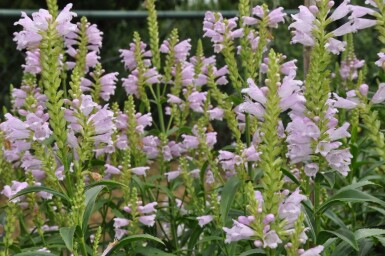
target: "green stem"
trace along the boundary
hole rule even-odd
[[[251,143],[250,136],[250,117],[248,113],[246,113],[246,117],[245,119],[246,125],[245,129],[246,143],[247,147],[250,147]],[[247,164],[247,168],[249,176],[249,179],[253,179],[253,171],[251,162],[248,162]]]
[[[321,225],[321,221],[320,217],[321,217],[317,212],[319,208],[320,204],[320,197],[321,187],[320,180],[315,179],[314,199],[314,210],[315,228],[316,238],[317,240],[317,236],[320,231]],[[317,242],[316,240],[315,243]]]
[[[166,131],[165,128],[165,126],[163,114],[162,105],[160,101],[160,96],[161,98],[160,91],[160,86],[161,85],[157,84],[156,89],[156,96],[157,96],[156,100],[158,112],[160,123],[161,129],[163,133]]]
[[[80,240],[81,250],[81,252],[83,256],[87,256],[88,255],[85,242],[84,237],[83,235]]]

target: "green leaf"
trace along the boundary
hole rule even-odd
[[[310,201],[309,200],[302,202],[302,203],[304,211],[305,209],[304,214],[306,226],[310,228],[310,236],[313,241],[316,241],[315,222],[314,216],[313,213],[313,206],[312,206]]]
[[[85,204],[86,206],[83,215],[82,226],[82,230],[83,234],[85,234],[88,226],[88,221],[92,213],[95,203],[97,197],[101,190],[102,190],[106,187],[103,185],[99,185],[86,190],[85,195]]]
[[[76,228],[77,227],[62,227],[64,228],[60,228],[60,234],[63,239],[64,242],[67,248],[72,252],[73,250],[73,243],[74,235]]]
[[[218,236],[209,236],[205,237],[197,242],[197,244],[208,242],[217,240],[219,241],[223,240],[223,238]]]
[[[31,251],[27,252],[25,252],[14,254],[14,256],[58,256],[55,254],[45,252]]]
[[[331,197],[325,202],[317,209],[317,213],[322,213],[330,207],[341,202],[370,202],[374,203],[379,204],[384,207],[385,207],[385,202],[373,196],[368,194],[365,192],[353,189],[346,189],[348,190],[343,190],[340,192]]]
[[[258,248],[256,249],[252,249],[242,253],[243,254],[238,255],[240,256],[244,256],[255,255],[261,254],[265,255],[265,254],[264,250]]]
[[[281,168],[281,170],[285,176],[287,176],[292,181],[299,186],[301,186],[301,184],[298,180],[291,172],[284,168]]]
[[[128,188],[128,186],[122,183],[116,181],[110,180],[102,180],[90,184],[86,186],[86,190],[96,186],[105,186],[111,189],[115,188],[116,187],[123,187]]]
[[[30,186],[20,191],[9,200],[11,200],[23,195],[31,193],[44,191],[51,194],[59,197],[65,200],[67,202],[65,203],[70,203],[70,199],[66,195],[62,193],[47,187],[43,186]]]
[[[165,252],[156,248],[150,247],[140,247],[135,250],[135,253],[140,253],[140,255],[147,256],[177,256],[174,254]]]
[[[133,242],[141,240],[149,240],[154,241],[159,243],[164,244],[159,238],[146,234],[143,234],[139,235],[133,235],[125,238],[116,243],[106,255],[107,256],[112,255],[113,252],[118,250],[132,243]]]
[[[377,236],[376,238],[381,244],[381,245],[385,247],[385,237]]]
[[[355,189],[368,185],[376,185],[376,184],[370,181],[366,180],[358,182],[357,182],[346,186],[337,191],[337,193],[347,190],[351,189]]]
[[[357,242],[355,236],[353,232],[347,229],[341,229],[336,231],[326,230],[325,230],[320,233],[329,233],[334,235],[338,237],[349,244],[349,245],[357,251],[359,250]]]
[[[240,185],[240,181],[238,177],[236,176],[232,176],[227,182],[224,186],[223,190],[222,190],[220,206],[220,212],[223,225],[225,225],[227,218],[228,213],[235,198],[235,196]]]
[[[359,240],[364,238],[368,238],[368,237],[384,235],[385,234],[385,230],[381,229],[360,229],[354,232],[356,240]]]

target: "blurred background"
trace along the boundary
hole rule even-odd
[[[24,61],[24,53],[15,49],[16,45],[13,41],[13,32],[21,30],[20,26],[15,27],[13,24],[20,18],[20,12],[16,12],[16,15],[6,14],[1,14],[1,10],[18,10],[46,8],[46,0],[0,0],[0,107],[9,105],[9,89],[11,84],[16,87],[20,86],[22,71],[21,65]],[[161,42],[166,38],[173,28],[178,28],[181,39],[191,38],[194,51],[197,40],[202,38],[202,23],[204,10],[231,10],[236,11],[238,6],[238,0],[158,0],[156,3],[158,11],[172,11],[170,17],[159,19]],[[106,17],[97,17],[87,16],[89,22],[97,24],[99,29],[104,32],[101,54],[101,61],[107,72],[118,71],[121,77],[127,76],[119,57],[118,49],[128,48],[134,31],[138,31],[144,42],[148,42],[145,17]],[[102,1],[88,0],[73,0],[73,11],[82,10],[121,11],[145,11],[145,0],[106,0]],[[354,39],[357,57],[368,61],[369,71],[372,70],[373,63],[377,60],[376,54],[381,48],[376,39],[377,35],[374,29],[369,29],[355,34]],[[275,39],[273,47],[278,51],[283,53],[291,59],[299,59],[299,75],[302,79],[302,61],[303,47],[299,45],[290,45],[291,36],[287,27],[291,19],[288,18],[286,24],[273,31]],[[271,9],[277,6],[281,6],[290,11],[296,11],[298,6],[304,2],[300,0],[250,0],[253,6],[263,3],[267,3]],[[180,11],[196,11],[202,9],[202,17],[180,17]],[[212,54],[212,45],[208,39],[203,39],[206,55]],[[59,7],[62,8],[71,1],[59,1]],[[363,5],[365,0],[351,2]],[[374,71],[369,79],[375,79],[376,75]],[[173,12],[179,17],[171,17]],[[80,20],[80,14],[75,20]],[[336,0],[337,5],[342,1]],[[336,63],[340,57],[336,56]]]

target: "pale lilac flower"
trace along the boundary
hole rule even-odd
[[[263,223],[266,225],[275,220],[275,218],[274,214],[270,214],[272,213],[268,214],[267,214],[263,220]]]
[[[206,225],[212,221],[213,219],[214,218],[210,215],[206,215],[198,217],[197,216],[198,223],[200,227],[202,227]]]
[[[143,224],[147,226],[151,227],[155,225],[155,219],[156,215],[154,214],[155,215],[141,216],[139,217],[139,221]]]
[[[350,166],[352,156],[349,150],[350,149],[345,149],[341,150],[332,150],[326,157],[326,159],[330,167],[334,169],[344,176],[348,176],[347,175],[350,169],[349,168],[349,164]]]
[[[325,48],[330,52],[334,54],[338,55],[339,53],[344,51],[347,44],[345,41],[340,41],[336,39],[332,38],[329,38],[326,44],[325,43]]]
[[[201,92],[193,91],[188,97],[189,105],[192,110],[196,112],[202,113],[203,111],[203,105],[206,100],[206,98],[207,92]]]
[[[306,176],[311,177],[315,177],[318,172],[319,168],[318,164],[314,163],[310,163],[306,164],[304,168],[304,173],[305,171]]]
[[[206,12],[203,24],[204,37],[209,37],[214,44],[214,51],[218,53],[221,52],[224,47],[223,42],[227,40],[232,40],[243,36],[243,28],[236,29],[237,27],[237,23],[238,18],[237,17],[229,19],[228,18],[226,23],[220,13],[216,13],[216,15],[211,11]]]
[[[211,148],[216,144],[217,140],[217,133],[215,132],[208,132],[210,133],[206,133],[206,142],[208,147]]]
[[[185,61],[191,49],[190,39],[188,39],[180,42],[175,45],[173,51],[174,49],[174,55],[175,59],[181,62]],[[169,43],[166,39],[166,41],[164,41],[160,48],[160,51],[163,53],[169,53],[170,49],[169,48]]]
[[[109,164],[105,164],[104,168],[105,167],[106,168],[105,173],[110,174],[119,174],[121,173],[120,169],[114,166]]]
[[[265,109],[264,108],[261,104],[257,102],[253,102],[249,99],[246,99],[245,101],[238,106],[238,111],[251,114],[261,120],[262,120],[265,113]]]
[[[40,59],[40,49],[32,49],[34,50],[27,51],[26,54],[26,64],[21,66],[23,67],[25,72],[33,74],[35,74],[35,75],[40,73],[42,69],[41,70]]]
[[[264,244],[263,246],[264,248],[268,247],[272,249],[273,249],[277,248],[279,243],[282,243],[282,241],[277,234],[275,230],[272,230],[264,234],[263,243]]]
[[[303,256],[320,256],[322,251],[323,251],[324,247],[322,245],[318,245],[320,246],[317,246],[313,248],[309,249],[299,255]]]
[[[340,70],[340,74],[343,80],[353,80],[358,78],[358,69],[363,67],[365,63],[365,61],[363,60],[358,60],[355,55],[354,57],[348,57],[346,60],[342,61],[341,60]]]
[[[158,203],[156,202],[153,202],[149,203],[143,206],[138,206],[138,211],[142,214],[144,214],[153,213],[157,211],[155,208],[155,205],[156,207]]]
[[[249,226],[251,223],[252,222],[256,219],[255,218],[254,216],[239,216],[238,218],[238,222],[240,222],[242,224]]]
[[[217,108],[214,108],[210,110],[208,110],[209,116],[210,116],[210,120],[221,120],[222,122],[224,114],[224,110],[220,108],[216,107]]]
[[[100,96],[104,101],[108,101],[109,100],[111,95],[114,95],[116,86],[117,78],[118,73],[116,72],[112,73],[109,73],[102,76],[99,81],[100,81],[101,90],[100,95]]]
[[[214,175],[212,171],[210,170],[209,170],[206,172],[205,183],[209,184],[213,184],[215,181]]]
[[[376,13],[373,9],[356,5],[350,5],[350,10],[352,11],[349,17],[349,19],[353,19],[360,18],[366,15],[374,15]]]
[[[288,227],[292,227],[297,219],[301,211],[301,201],[306,200],[306,196],[300,194],[300,190],[298,188],[296,191],[292,193],[289,197],[286,198],[284,202],[281,203],[278,210],[280,218],[286,221],[287,228]]]
[[[151,113],[144,114],[143,116],[140,112],[135,114],[137,126],[136,125],[136,130],[137,132],[142,134],[144,133],[144,129],[148,126],[151,126],[152,124],[153,119],[152,118]]]
[[[42,248],[37,250],[39,252],[51,253],[52,252],[45,247]]]
[[[258,212],[262,212],[262,209],[264,201],[262,194],[260,191],[257,190],[255,191],[254,192],[255,199],[258,203]]]
[[[139,97],[138,86],[137,84],[138,80],[137,76],[138,72],[136,69],[135,71],[126,78],[124,78],[122,79],[123,83],[124,84],[122,84],[125,90],[128,95],[134,95],[138,98]]]
[[[328,130],[329,138],[332,140],[338,140],[343,138],[350,137],[350,133],[347,131],[350,125],[348,122],[345,122],[342,126],[336,129],[334,128]]]
[[[280,69],[281,73],[285,75],[286,76],[292,76],[292,74],[296,74],[297,67],[296,64],[297,60],[295,58],[294,60],[288,61],[282,64],[281,63]]]
[[[379,86],[379,88],[373,96],[371,100],[371,102],[375,104],[382,103],[385,99],[385,83],[380,83]]]
[[[382,52],[381,52],[377,54],[380,59],[375,62],[376,65],[380,67],[384,68],[385,54]]]
[[[125,68],[129,70],[130,71],[132,71],[137,68],[137,64],[135,58],[135,52],[136,48],[135,43],[130,43],[130,49],[128,50],[122,49],[118,51],[121,53],[120,57],[122,57],[124,64]],[[140,46],[140,51],[142,56],[146,58],[143,60],[145,67],[147,67],[151,66],[151,59],[152,54],[150,50],[146,50],[147,45],[141,41]]]
[[[100,109],[94,114],[93,114],[89,117],[88,122],[93,124],[94,129],[94,133],[92,138],[95,144],[95,145],[99,145],[100,143],[111,144],[112,144],[112,139],[111,137],[115,128],[113,121],[113,112],[109,110],[107,110],[107,104],[104,108]]]
[[[179,170],[175,171],[171,171],[164,174],[166,175],[168,182],[169,182],[177,178],[181,173],[181,171]]]
[[[332,32],[333,35],[337,37],[340,36],[342,36],[349,33],[353,33],[357,31],[357,30],[353,25],[353,21],[349,21],[339,27],[333,31]]]
[[[143,150],[149,159],[154,159],[157,157],[159,153],[159,149],[158,148],[160,144],[160,141],[158,137],[151,135],[143,138],[142,139],[143,146]]]
[[[194,149],[198,148],[199,144],[199,141],[197,137],[195,136],[183,134],[181,137],[183,138],[183,147],[186,149]]]
[[[284,18],[286,15],[287,14],[283,12],[284,8],[283,7],[279,7],[271,11],[268,15],[268,23],[269,27],[273,28],[277,28],[278,27],[278,23],[283,22],[284,22]]]
[[[343,143],[336,141],[332,142],[328,141],[320,141],[317,145],[315,152],[315,153],[319,153],[323,156],[325,157],[330,151],[339,148],[342,144]]]
[[[333,93],[333,95],[336,100],[333,105],[334,107],[338,108],[349,109],[353,109],[357,107],[357,103],[351,100],[340,97],[335,93]]]
[[[1,192],[1,193],[9,199],[10,199],[19,192],[24,189],[28,187],[28,183],[26,182],[24,182],[12,181],[12,185],[11,186],[7,185],[6,184]],[[21,200],[20,197],[18,197],[11,200],[11,201],[15,203],[19,202]]]
[[[27,48],[30,49],[37,48],[42,40],[41,32],[48,29],[48,20],[52,20],[52,17],[47,10],[41,9],[39,11],[32,14],[33,19],[30,19],[25,12],[22,12],[22,18],[13,25],[20,25],[24,28],[22,31],[14,33],[14,38],[13,40],[17,42],[17,49],[20,50]],[[60,12],[55,21],[56,23],[56,28],[60,36],[66,36],[67,34],[76,30],[76,25],[71,23],[70,22],[73,17],[76,17],[76,13],[70,12],[71,7],[72,9],[72,4],[67,4],[64,9]]]
[[[365,29],[376,25],[377,24],[377,20],[366,19],[362,18],[355,18],[357,19],[353,19],[353,22],[352,26],[353,26],[355,31]]]
[[[255,235],[255,231],[249,227],[235,220],[233,220],[233,226],[231,229],[224,227],[223,230],[225,231],[226,235],[225,243],[229,243],[238,241],[242,240],[246,240]]]
[[[292,122],[289,123],[286,129],[289,135],[288,135],[286,140],[289,144],[288,147],[289,151],[287,155],[290,159],[292,163],[296,163],[309,160],[312,152],[311,144],[312,140],[316,140],[320,135],[320,131],[316,124],[306,117],[294,116],[292,118]]]
[[[24,122],[8,113],[5,114],[6,121],[0,124],[0,129],[5,132],[5,136],[7,139],[12,141],[17,140],[27,139],[30,138],[31,134],[29,130],[28,129],[28,125],[24,123]]]
[[[333,21],[335,21],[341,19],[347,15],[351,10],[351,5],[349,5],[350,1],[351,0],[344,0],[333,12],[329,18]]]
[[[246,93],[250,98],[257,102],[262,103],[260,104],[265,104],[267,100],[265,95],[263,91],[254,83],[253,79],[249,78],[248,77],[247,82],[249,87],[247,88],[242,89],[241,93]]]
[[[179,104],[183,103],[183,100],[181,99],[177,96],[171,94],[167,94],[168,99],[167,101],[168,103]]]
[[[312,34],[312,30],[316,27],[313,23],[316,19],[314,15],[309,9],[308,7],[302,5],[300,6],[299,7],[299,13],[297,14],[292,15],[292,18],[296,21],[288,26],[290,30],[292,28],[296,30],[293,33],[294,35],[291,42],[294,44],[297,43],[303,44],[305,46],[313,46],[314,44],[314,39]]]
[[[361,86],[360,84],[359,91],[363,96],[367,96],[369,90],[369,86],[366,84],[362,84]]]
[[[130,171],[135,174],[138,175],[142,176],[146,176],[146,171],[150,169],[150,167],[134,167],[136,168],[131,168]]]
[[[117,217],[113,219],[114,221],[114,225],[113,225],[115,229],[123,227],[128,226],[130,222],[130,220],[123,218],[119,218]]]

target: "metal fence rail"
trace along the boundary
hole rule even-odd
[[[147,11],[135,11],[95,10],[72,10],[80,16],[85,16],[89,18],[100,18],[117,19],[126,19],[147,18]],[[205,14],[205,11],[157,11],[158,18],[163,19],[180,19],[199,18],[203,18]],[[38,10],[4,9],[0,9],[0,18],[20,17],[21,11],[25,12],[29,15]],[[224,17],[233,17],[238,15],[238,11],[234,10],[222,10],[221,12]],[[291,9],[284,11],[289,14],[293,14],[299,11]]]

